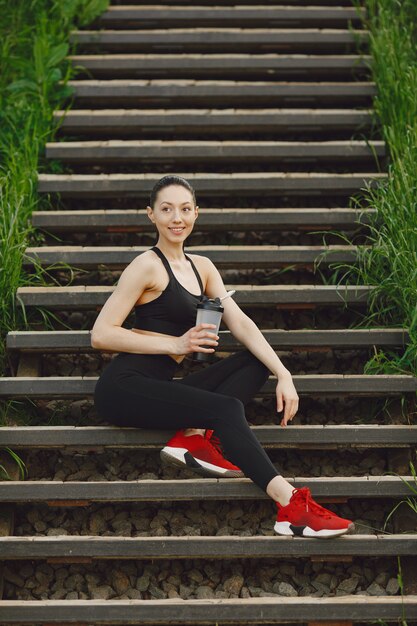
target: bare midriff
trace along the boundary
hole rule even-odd
[[[131,330],[138,333],[151,335],[155,336],[159,336],[168,337],[171,336],[166,334],[153,331],[145,330],[143,329],[131,328]],[[168,356],[169,356],[174,359],[177,363],[180,363],[185,357],[185,355],[173,355],[169,354]]]

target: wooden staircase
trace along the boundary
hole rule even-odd
[[[102,366],[112,355],[99,355],[91,348],[90,331],[97,313],[111,293],[120,271],[136,256],[153,245],[153,227],[144,210],[153,184],[167,172],[184,175],[195,188],[201,215],[185,250],[210,257],[222,273],[227,288],[236,288],[235,300],[255,321],[291,372],[300,398],[299,421],[286,429],[279,428],[273,408],[276,379],[271,376],[256,399],[270,407],[266,424],[253,405],[247,415],[258,438],[274,459],[284,450],[326,450],[331,463],[344,450],[374,449],[386,457],[390,472],[376,475],[353,468],[350,476],[287,476],[295,486],[308,485],[315,497],[336,507],[362,500],[383,503],[386,513],[408,494],[408,466],[417,442],[417,425],[413,425],[417,379],[410,375],[365,375],[344,356],[345,371],[321,371],[320,355],[360,354],[363,361],[379,346],[401,350],[408,341],[407,328],[351,328],[365,311],[373,290],[372,285],[333,284],[331,263],[355,264],[374,209],[350,209],[349,197],[384,178],[385,150],[370,112],[375,89],[368,72],[367,33],[361,30],[360,13],[346,0],[264,1],[261,7],[244,0],[235,6],[227,0],[177,3],[167,0],[159,6],[136,2],[115,3],[88,29],[71,34],[78,47],[71,60],[79,67],[71,110],[54,113],[60,128],[58,139],[46,145],[46,157],[62,162],[64,172],[39,174],[39,193],[50,196],[53,209],[33,212],[33,223],[44,235],[44,246],[27,248],[23,265],[29,270],[35,262],[48,268],[54,283],[20,288],[15,296],[31,320],[32,329],[9,332],[7,339],[12,372],[0,380],[0,399],[30,400],[38,407],[40,424],[2,427],[0,444],[28,455],[44,451],[97,456],[113,451],[157,455],[173,432],[107,426],[96,418],[92,425],[74,425],[69,414],[61,425],[47,425],[41,420],[47,402],[91,399],[98,374],[80,366],[81,374],[60,375],[53,358],[73,356],[75,362],[96,355]],[[0,624],[273,624],[291,622],[302,624],[396,623],[402,618],[417,621],[417,586],[413,566],[417,553],[417,520],[405,523],[399,509],[392,534],[362,532],[328,541],[273,536],[273,506],[270,535],[186,536],[47,535],[0,537],[0,559],[12,567],[24,560],[66,565],[108,561],[110,579],[113,560],[268,559],[305,559],[314,562],[373,562],[390,557],[395,577],[398,555],[402,559],[406,595],[374,596],[358,593],[348,595],[251,597],[249,593],[204,599],[166,597],[60,600],[45,598],[35,601],[3,596],[0,605]],[[121,510],[135,502],[175,503],[226,502],[232,507],[269,499],[248,479],[206,479],[180,473],[157,480],[36,480],[30,478],[0,482],[1,505],[88,509],[97,503],[115,503]],[[221,329],[218,355],[243,349],[227,329]],[[331,230],[354,233],[359,245],[340,245]],[[54,313],[56,329],[45,329],[40,311]],[[313,416],[319,402],[328,407],[324,420]],[[74,269],[74,284],[67,286],[68,268]],[[319,243],[324,231],[333,243]],[[395,409],[385,412],[385,401],[390,401]],[[342,410],[345,401],[354,412]]]

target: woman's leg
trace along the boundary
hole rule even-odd
[[[269,376],[269,369],[256,357],[249,350],[245,349],[216,362],[204,369],[189,375],[180,380],[174,381],[183,384],[190,385],[239,398],[245,404],[262,388]],[[290,500],[293,488],[277,471],[265,488],[266,493],[275,501],[287,504]],[[260,447],[262,447],[253,432],[249,427],[250,434]],[[237,462],[230,459],[234,463],[239,466]],[[266,452],[261,448],[266,456]]]
[[[270,373],[268,368],[248,350],[244,349],[218,361],[203,369],[174,382],[195,387],[237,398],[245,405],[263,386],[268,378]],[[272,498],[271,491],[274,496],[281,497],[283,489],[287,500],[292,488],[279,474],[278,470],[272,471],[273,466],[266,452],[262,447],[252,430],[247,423],[245,430],[245,436],[251,439],[253,444],[258,450],[268,467],[267,473],[270,481],[267,492]],[[224,443],[221,432],[214,428],[230,461],[240,467],[248,477],[247,471],[228,453],[228,445]],[[273,480],[276,476],[281,480]],[[194,429],[199,428],[194,425]]]
[[[216,391],[222,394],[238,398],[245,404],[262,388],[268,378],[270,372],[267,367],[247,349],[235,353],[212,364],[207,367],[174,382],[195,387],[211,391]]]
[[[165,429],[194,427],[209,428],[217,431],[226,452],[234,463],[240,467],[245,474],[278,504],[278,515],[274,530],[280,534],[300,534],[311,536],[327,536],[343,534],[354,526],[350,521],[339,518],[312,501],[308,489],[295,490],[293,495],[293,489],[277,471],[249,427],[245,416],[243,400],[213,391],[209,391],[168,379],[162,380],[129,370],[124,361],[114,361],[99,378],[94,393],[94,401],[97,409],[108,421],[121,425]],[[231,382],[237,383],[231,372],[228,389],[232,389]],[[249,358],[241,356],[242,361]],[[297,500],[294,504],[292,496]]]
[[[97,410],[107,420],[118,425],[157,429],[206,428],[215,430],[231,462],[239,466],[246,476],[250,478],[264,491],[271,479],[279,474],[247,423],[243,402],[238,398],[182,384],[172,380],[161,380],[134,373],[117,377],[102,375],[97,383],[95,393],[95,402]]]
[[[232,354],[225,358],[221,359],[207,367],[176,381],[181,384],[189,385],[211,391],[216,391],[223,394],[238,398],[245,404],[262,388],[269,375],[269,371],[263,363],[252,354],[249,350],[246,349]],[[204,430],[193,428],[191,429],[186,429],[185,434],[190,435],[198,433],[204,435]]]

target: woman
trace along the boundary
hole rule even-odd
[[[223,477],[247,476],[273,499],[278,509],[274,529],[278,534],[317,537],[337,536],[353,530],[353,522],[337,516],[314,501],[308,488],[295,489],[281,476],[249,426],[245,416],[244,406],[262,387],[271,372],[277,376],[277,411],[285,411],[280,423],[284,428],[298,410],[298,397],[291,376],[255,324],[230,297],[225,299],[222,319],[231,332],[247,348],[181,379],[173,380],[176,369],[186,355],[196,352],[213,353],[219,338],[213,331],[214,325],[206,324],[195,325],[197,304],[203,293],[212,298],[226,296],[226,290],[220,274],[209,258],[199,255],[186,255],[183,250],[184,242],[192,231],[198,215],[194,190],[186,179],[168,174],[158,181],[152,190],[147,213],[159,233],[157,244],[134,259],[122,273],[117,285],[98,316],[91,333],[92,346],[100,350],[119,352],[102,372],[95,389],[94,402],[99,415],[113,424],[153,429],[179,429],[161,451],[162,460],[191,468],[200,474]],[[136,314],[135,327],[127,330],[121,326],[134,305]],[[219,441],[227,458],[223,456]]]

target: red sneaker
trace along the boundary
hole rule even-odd
[[[291,499],[288,505],[282,506],[277,502],[278,511],[277,518],[274,529],[277,534],[293,536],[293,535],[309,537],[326,538],[338,536],[350,532],[354,530],[354,523],[350,520],[339,517],[313,500],[309,487],[304,487],[293,490]]]
[[[160,453],[161,460],[167,463],[190,468],[198,473],[206,476],[229,477],[244,477],[244,473],[238,467],[226,460],[220,451],[220,442],[217,437],[213,437],[213,430],[207,430],[204,437],[198,434],[187,436],[184,435],[184,430],[179,430],[167,443]]]

